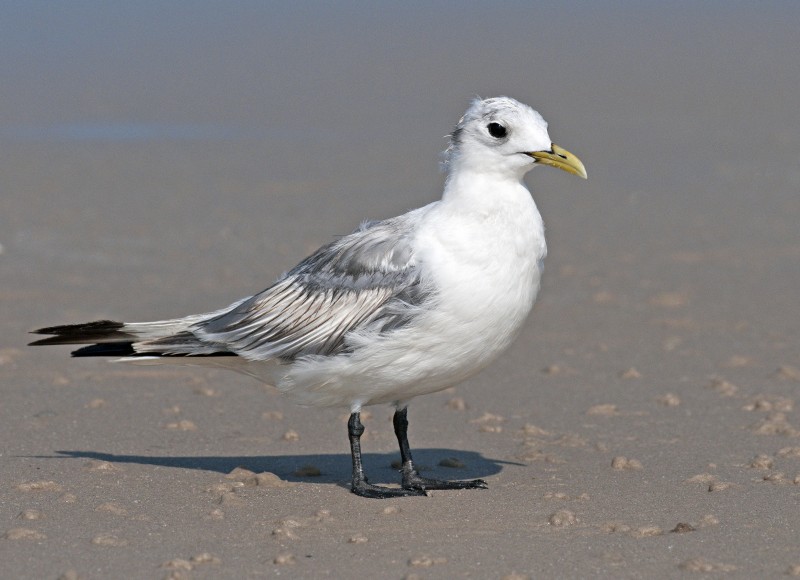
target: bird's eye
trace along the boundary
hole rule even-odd
[[[507,129],[502,125],[496,122],[492,122],[487,125],[487,129],[490,135],[495,138],[499,139],[505,137],[507,134]]]

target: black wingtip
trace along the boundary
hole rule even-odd
[[[120,330],[126,325],[121,322],[106,320],[100,320],[87,323],[64,325],[41,328],[31,331],[32,334],[43,334],[52,336],[29,343],[29,346],[92,343],[95,342],[122,341],[135,337]]]

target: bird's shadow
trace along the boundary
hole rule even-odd
[[[113,464],[136,464],[217,472],[227,474],[239,466],[257,473],[269,471],[287,481],[329,483],[349,487],[351,472],[351,459],[349,454],[322,454],[255,456],[164,456],[124,455],[93,451],[59,450],[56,455],[38,457],[43,458],[79,458],[109,462]],[[429,476],[447,479],[467,479],[482,478],[499,473],[504,464],[523,465],[518,463],[487,458],[476,452],[437,448],[414,450],[414,460],[419,470]],[[398,468],[391,464],[399,462],[399,453],[364,453],[363,458],[366,473],[373,482],[399,482]]]

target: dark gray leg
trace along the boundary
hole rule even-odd
[[[421,477],[414,466],[407,437],[408,424],[407,415],[407,407],[396,411],[393,417],[393,423],[400,449],[402,465],[402,488],[409,490],[440,490],[486,488],[488,487],[485,481],[480,479],[460,481],[441,480]]]
[[[356,412],[351,414],[348,423],[348,431],[350,443],[353,469],[351,491],[355,494],[363,497],[380,499],[393,497],[406,496],[425,495],[424,489],[414,489],[390,488],[374,485],[369,483],[364,473],[360,443],[360,438],[364,431],[364,428],[360,421],[360,413]]]

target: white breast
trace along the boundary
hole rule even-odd
[[[433,305],[418,316],[411,324],[381,335],[351,336],[350,341],[356,347],[351,354],[297,361],[277,383],[278,388],[299,403],[321,406],[348,405],[355,410],[363,405],[403,401],[452,386],[484,368],[512,343],[532,306],[539,286],[540,264],[546,252],[541,217],[529,193],[520,183],[516,189],[503,192],[506,198],[480,207],[467,207],[462,203],[451,206],[445,201],[429,206],[416,231],[414,248],[423,275],[432,285],[435,297]]]

